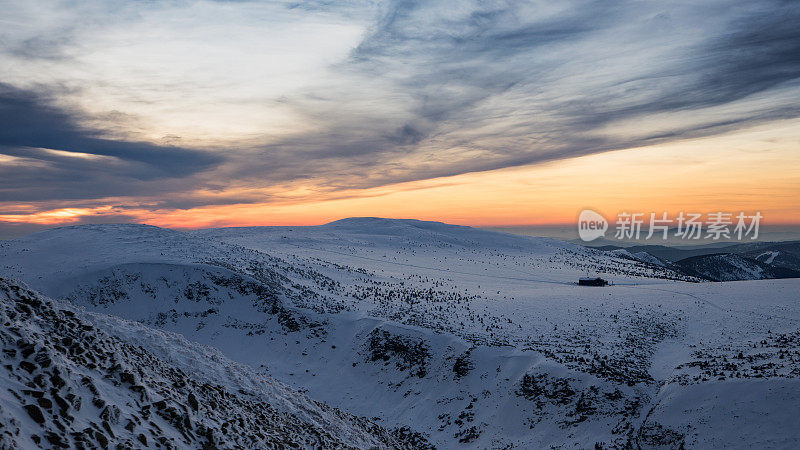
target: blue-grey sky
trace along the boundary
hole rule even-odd
[[[442,1],[122,1],[0,0],[0,216],[14,217],[67,208],[96,208],[113,204],[113,215],[125,216],[124,209],[156,211],[359,195],[361,191],[406,183],[521,166],[718,135],[799,117],[800,107],[800,3],[793,1]]]

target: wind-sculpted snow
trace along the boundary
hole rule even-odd
[[[800,443],[797,334],[800,329],[799,279],[703,284],[670,268],[631,254],[598,251],[555,240],[517,236],[431,222],[361,218],[315,227],[267,227],[202,230],[184,233],[139,226],[71,227],[0,243],[0,273],[18,276],[37,289],[100,313],[112,314],[176,333],[201,344],[212,346],[261,375],[269,375],[323,402],[374,420],[416,446],[495,448],[599,447],[604,448],[708,448],[729,446],[792,447]],[[575,280],[586,275],[602,276],[613,284],[602,288],[576,286]],[[210,374],[208,379],[231,377],[216,363],[198,372]],[[105,328],[127,342],[138,343],[138,333],[117,331],[111,324]],[[773,388],[781,393],[780,401],[760,402],[749,388],[767,398]],[[171,351],[145,346],[155,356],[170,361]],[[748,402],[719,397],[737,392]],[[99,315],[95,322],[110,323],[111,316]],[[753,432],[755,425],[770,431],[766,434]],[[187,343],[163,348],[190,348]]]
[[[304,396],[233,363],[212,350],[195,345],[181,338],[108,316],[89,315],[42,297],[5,279],[0,279],[0,339],[3,355],[0,425],[0,445],[4,448],[110,448],[135,448],[150,447],[173,448],[284,448],[288,446],[337,448],[396,447],[405,445],[378,426],[309,400]]]

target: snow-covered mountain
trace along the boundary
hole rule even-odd
[[[800,278],[800,272],[782,267],[776,267],[768,263],[730,253],[715,254],[696,256],[677,261],[675,264],[689,274],[712,281],[729,281],[786,278]]]
[[[139,225],[109,225],[60,228],[0,244],[0,274],[16,277],[46,294],[99,313],[110,314],[183,335],[188,340],[215,347],[227,357],[299,390],[312,398],[381,424],[389,433],[444,448],[569,447],[681,446],[705,448],[748,443],[766,448],[800,443],[798,416],[798,333],[800,279],[733,283],[698,283],[669,267],[550,239],[526,237],[429,222],[358,217],[317,227],[266,227],[218,229],[181,232]],[[615,284],[605,288],[580,288],[574,281],[587,274],[603,276]]]
[[[736,247],[737,253],[743,256],[751,258],[772,266],[796,271],[800,271],[800,242],[795,241],[792,242],[758,243],[744,244]]]

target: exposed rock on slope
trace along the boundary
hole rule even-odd
[[[272,380],[254,375],[245,368],[223,358],[214,350],[191,343],[179,337],[116,318],[85,313],[44,297],[0,277],[0,341],[2,356],[0,404],[0,448],[80,448],[84,447],[119,448],[151,447],[156,448],[271,448],[302,447],[325,448],[403,447],[396,439],[381,427],[311,400]],[[133,342],[122,339],[126,335],[137,336]]]

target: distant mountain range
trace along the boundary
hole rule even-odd
[[[625,247],[609,245],[594,248],[610,252],[618,256],[628,257],[632,259],[678,270],[688,275],[713,281],[727,281],[800,277],[800,241],[788,241],[786,242],[757,242],[722,246],[714,244],[693,248],[670,247],[661,245],[644,245]]]
[[[800,278],[800,272],[793,270],[774,266],[753,259],[730,253],[719,253],[717,254],[694,256],[679,261],[675,263],[687,273],[713,281],[730,281],[787,278]]]

